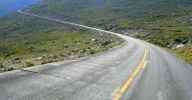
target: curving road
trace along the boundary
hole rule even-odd
[[[119,36],[124,39],[125,39],[125,43],[120,46],[114,48],[91,56],[77,59],[42,65],[37,66],[14,71],[10,72],[0,73],[0,99],[3,100],[114,100],[160,100],[192,100],[192,68],[181,60],[172,54],[166,51],[161,48],[137,39],[118,34],[117,35]],[[26,14],[32,16],[44,18],[49,20],[53,20],[68,24],[91,29],[99,31],[104,32],[115,34],[115,33],[102,30],[85,26],[44,17],[30,14],[19,11],[21,13]]]

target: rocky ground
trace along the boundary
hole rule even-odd
[[[178,38],[174,40],[173,39],[169,39],[169,40],[165,38],[167,36],[163,36],[163,38],[161,38],[162,36],[160,31],[154,30],[156,31],[154,35],[153,32],[154,34],[153,30],[147,30],[140,28],[138,29],[128,29],[122,32],[122,34],[145,40],[145,41],[150,42],[156,45],[160,46],[173,53],[177,56],[182,59],[187,63],[191,65],[192,65],[192,38],[189,34],[189,36],[186,35],[185,39],[183,42],[182,38]],[[161,42],[166,40],[167,44],[163,44],[162,46]],[[159,39],[158,37],[159,35]]]
[[[79,41],[74,42],[74,44],[70,44],[64,43],[63,46],[63,50],[65,51],[69,51],[66,53],[55,54],[47,55],[43,55],[36,58],[22,59],[18,57],[12,58],[14,59],[4,61],[3,58],[1,59],[0,64],[1,64],[0,68],[0,72],[10,71],[19,69],[32,66],[43,64],[56,62],[65,60],[69,60],[77,58],[82,57],[88,56],[99,52],[102,51],[104,51],[114,47],[123,43],[123,40],[115,35],[110,34],[106,33],[96,33],[96,31],[92,38],[88,41],[85,41],[83,44],[78,42]],[[39,52],[33,48],[29,48],[31,52]],[[96,44],[99,46],[92,46],[94,47],[88,46],[90,44]],[[77,47],[80,47],[77,45],[84,45],[82,49]],[[94,31],[92,31],[87,32],[90,33]],[[70,49],[73,48],[76,47],[75,49]]]

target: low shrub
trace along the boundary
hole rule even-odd
[[[183,44],[187,44],[189,40],[188,39],[184,41]]]
[[[182,40],[177,38],[176,40],[175,38],[175,42],[180,43],[182,42]]]
[[[34,63],[36,62],[29,61],[31,62],[27,62],[26,65],[28,67],[37,65]]]
[[[98,52],[95,50],[90,50],[90,54],[96,54]]]
[[[63,60],[61,59],[46,59],[48,60],[43,60],[41,64],[44,64],[57,62]]]
[[[6,68],[6,67],[3,62],[3,58],[0,58],[0,68]]]
[[[182,30],[172,30],[172,32],[182,32]]]
[[[0,62],[0,68],[5,68],[5,64],[4,66],[3,62]]]

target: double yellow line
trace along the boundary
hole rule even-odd
[[[144,69],[147,63],[146,59],[147,57],[148,51],[146,47],[146,46],[143,45],[145,49],[145,52],[143,57],[141,61],[136,69],[127,81],[124,85],[116,95],[114,99],[112,100],[119,100],[119,99],[126,90],[130,85],[133,80],[138,73],[142,66],[142,69],[143,67]]]

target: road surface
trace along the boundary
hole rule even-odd
[[[87,57],[77,59],[42,65],[37,66],[9,72],[0,73],[0,99],[3,100],[119,100],[117,99],[124,100],[192,100],[192,68],[174,55],[166,51],[161,48],[137,39],[118,34],[116,34],[126,40],[122,45],[106,51]],[[70,23],[70,24],[99,31],[115,34],[115,33],[102,30],[81,25]],[[60,21],[64,23],[69,24],[63,21],[52,19],[30,14],[19,11],[20,12],[32,16],[44,18],[50,20]],[[119,92],[124,89],[126,91]]]

